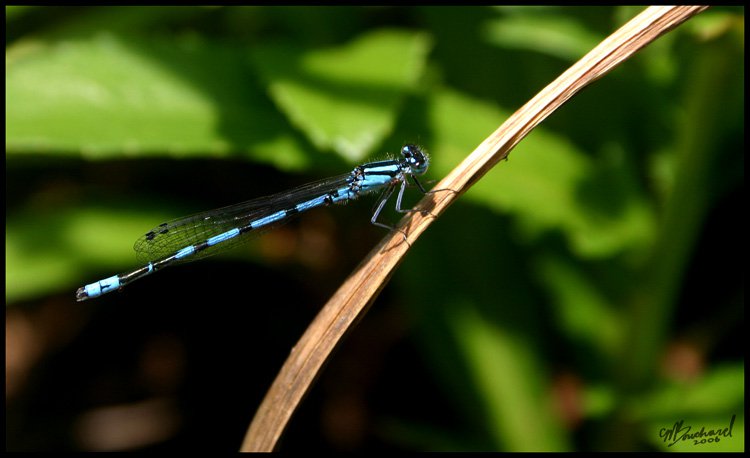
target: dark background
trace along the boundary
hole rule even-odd
[[[315,314],[384,233],[368,223],[375,199],[313,211],[226,254],[164,271],[94,301],[74,302],[77,287],[137,266],[130,244],[152,227],[168,219],[280,191],[397,153],[403,142],[423,144],[433,160],[425,180],[437,182],[516,109],[642,8],[612,7],[242,7],[6,7],[6,449],[12,451],[147,450],[234,451],[286,356]],[[744,450],[744,242],[744,20],[744,8],[711,8],[664,36],[580,94],[541,125],[422,236],[369,311],[339,347],[295,415],[278,447],[282,451],[505,450]],[[732,436],[697,444],[683,440],[670,448],[658,432],[682,420],[695,429],[725,428],[736,413]],[[410,191],[408,205],[420,197]]]

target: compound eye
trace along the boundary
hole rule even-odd
[[[407,144],[402,147],[401,153],[404,158],[405,162],[409,164],[414,174],[422,174],[427,170],[428,164],[428,158],[419,147],[413,144]]]

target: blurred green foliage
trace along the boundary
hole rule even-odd
[[[699,248],[716,246],[706,233],[720,207],[735,215],[744,183],[744,8],[711,8],[669,33],[567,103],[514,150],[509,159],[481,180],[421,238],[397,273],[391,290],[413,321],[424,357],[446,398],[434,401],[456,408],[461,417],[457,431],[395,417],[385,421],[381,432],[391,444],[418,449],[499,450],[644,449],[743,450],[744,358],[715,352],[744,331],[742,306],[744,286],[728,265],[702,289],[687,280],[715,274]],[[89,7],[6,7],[6,305],[29,303],[53,296],[71,300],[76,286],[135,266],[130,243],[155,224],[178,215],[278,191],[314,178],[345,172],[357,163],[395,151],[407,140],[423,144],[433,157],[429,179],[442,178],[522,104],[641,8],[485,7]],[[657,431],[680,420],[705,426],[726,424],[737,413],[733,439],[698,446],[685,441],[669,449]],[[670,342],[697,334],[703,370],[685,382],[664,369]],[[329,235],[348,252],[354,250],[356,234],[367,221],[367,208],[339,210],[352,238]],[[559,410],[560,374],[574,374],[576,407]],[[275,264],[255,252],[253,262]]]

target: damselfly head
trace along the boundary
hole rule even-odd
[[[429,158],[425,152],[418,146],[413,144],[406,144],[401,148],[401,153],[411,170],[412,174],[420,175],[426,172],[429,166]]]

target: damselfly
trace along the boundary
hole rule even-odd
[[[383,189],[382,195],[371,218],[371,224],[388,229],[393,229],[377,220],[385,204],[400,184],[396,202],[396,211],[407,212],[412,210],[401,208],[403,195],[410,177],[422,192],[427,193],[416,177],[425,173],[429,165],[429,157],[417,145],[407,144],[400,149],[402,158],[368,163],[356,167],[349,173],[301,186],[292,190],[214,210],[204,212],[160,224],[137,240],[134,246],[139,261],[146,263],[142,267],[89,284],[78,289],[75,295],[78,301],[94,298],[121,288],[138,279],[169,266],[197,260],[246,240],[261,229],[267,229],[283,222],[294,215],[317,207],[345,203],[362,195]]]

